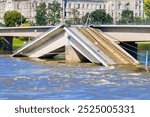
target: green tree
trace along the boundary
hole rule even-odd
[[[2,27],[6,25],[0,22],[0,26]]]
[[[38,25],[46,25],[47,23],[46,19],[47,21],[46,13],[46,5],[44,1],[43,3],[39,3],[41,4],[37,7],[36,12],[36,16],[35,17],[37,26]]]
[[[55,0],[51,3],[49,3],[48,9],[48,13],[47,18],[48,16],[48,22],[53,25],[58,24],[56,23],[60,23],[61,13],[62,7],[61,9],[61,4],[59,3]]]
[[[88,18],[90,15],[88,11],[81,19],[83,23],[86,23],[88,19]]]
[[[108,14],[106,14],[105,19],[103,22],[106,23],[113,23],[113,18]]]
[[[72,18],[68,19],[65,23],[69,25],[75,25],[80,24],[81,20],[79,17],[79,11],[77,9],[73,8],[74,9],[70,9],[70,13],[72,16]]]
[[[128,10],[123,10],[121,16],[121,20],[118,22],[123,23],[128,23],[126,24],[131,23],[134,21],[133,11],[126,9]]]
[[[144,3],[144,11],[148,18],[150,18],[150,0],[145,0]]]
[[[144,18],[143,20],[141,17],[134,17],[134,23],[138,24],[142,24],[142,23],[146,22]]]
[[[90,23],[94,24],[98,24],[97,25],[99,24],[112,23],[113,21],[112,17],[108,14],[104,11],[106,10],[98,9],[100,10],[96,10],[90,13],[91,14],[87,13],[86,14],[86,15],[82,17],[83,24],[84,23],[86,23],[87,19]]]
[[[4,21],[6,26],[10,27],[14,27],[20,25],[20,24],[25,22],[26,19],[23,15],[22,16],[20,12],[13,10],[15,11],[6,11],[4,15]]]
[[[80,24],[80,20],[79,15],[80,15],[78,10],[74,8],[72,10],[71,8],[72,19],[72,23],[73,25]]]

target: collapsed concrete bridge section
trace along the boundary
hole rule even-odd
[[[118,64],[139,64],[139,62],[127,52],[116,43],[113,41],[101,31],[98,29],[91,28],[89,27],[66,27],[61,25],[57,27],[56,28],[47,30],[47,31],[40,35],[14,52],[13,57],[17,56],[38,57],[51,57],[63,52],[65,52],[66,61],[75,62],[79,62],[83,60],[84,59],[86,59],[92,62],[92,63],[101,64],[105,66],[113,65]]]

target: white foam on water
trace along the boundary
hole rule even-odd
[[[100,67],[99,70],[111,70],[116,68],[113,66],[108,66],[106,67]]]
[[[140,73],[129,73],[126,75],[135,76],[140,76],[142,74]]]
[[[115,84],[114,82],[111,82],[107,80],[103,79],[101,80],[96,80],[98,81],[91,83],[96,86],[104,85],[108,85]]]
[[[97,71],[89,71],[85,73],[96,75],[98,75],[103,74],[101,72]]]

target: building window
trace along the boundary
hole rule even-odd
[[[83,13],[82,11],[82,15],[85,15],[84,11]]]
[[[138,9],[138,2],[136,2],[135,7],[135,9]]]
[[[129,9],[130,5],[129,3],[130,2],[126,3],[125,8],[128,9]]]
[[[121,16],[121,13],[118,13],[118,17],[120,20]]]
[[[96,5],[96,8],[99,9],[99,5]]]
[[[93,9],[93,4],[91,4],[91,9]]]
[[[104,5],[104,9],[106,9],[106,5]]]
[[[0,8],[2,11],[3,7],[3,6],[1,6]]]
[[[84,9],[84,4],[82,4],[82,8]]]
[[[37,8],[38,4],[39,3],[35,2],[35,8]]]
[[[34,3],[32,3],[32,7],[34,8]]]
[[[69,4],[69,8],[71,8],[71,4]]]
[[[87,4],[87,10],[89,8],[89,4]]]
[[[113,18],[113,11],[111,15]]]
[[[17,3],[17,9],[20,9],[20,5],[21,4]]]
[[[74,8],[76,8],[76,4],[74,4]]]
[[[99,5],[100,10],[101,9],[101,5]]]
[[[78,9],[80,9],[80,4],[78,4]]]
[[[121,2],[119,0],[118,9],[121,9]]]

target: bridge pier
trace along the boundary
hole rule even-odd
[[[132,56],[136,59],[137,59],[137,44],[134,42],[120,42],[120,44],[118,44]]]
[[[13,48],[12,47],[13,41],[13,37],[11,36],[7,36],[9,37],[4,37],[3,46],[3,51],[6,52],[12,52]]]
[[[66,62],[81,62],[81,57],[80,59],[81,55],[78,51],[77,51],[70,45],[66,45],[65,48],[65,56]]]

